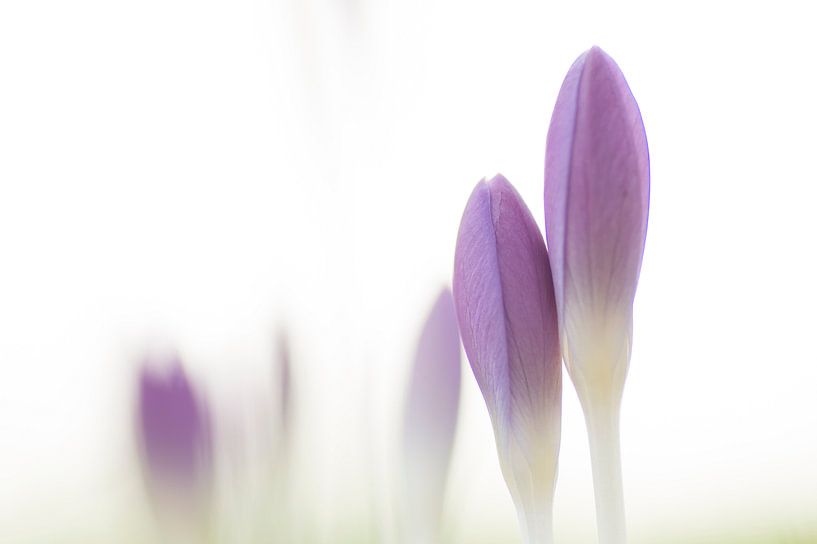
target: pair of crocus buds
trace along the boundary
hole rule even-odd
[[[624,544],[625,532],[619,437],[620,404],[630,358],[633,302],[640,270],[647,226],[649,179],[647,143],[639,109],[620,69],[608,55],[596,46],[580,56],[570,68],[557,99],[547,138],[544,196],[547,247],[533,217],[515,189],[501,176],[478,183],[467,204],[457,238],[453,288],[460,333],[474,375],[486,402],[494,430],[501,470],[516,507],[524,540],[528,544],[552,543],[552,510],[561,433],[561,361],[563,357],[584,412],[590,445],[599,538],[600,544]]]

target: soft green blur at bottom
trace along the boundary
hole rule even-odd
[[[628,544],[817,544],[817,528],[793,531],[789,529],[771,530],[763,534],[745,535],[739,531],[714,533],[708,530],[706,536],[696,536],[696,532],[691,530],[689,535],[655,535],[651,537],[631,538]],[[53,532],[45,539],[42,535],[33,538],[22,535],[12,541],[18,544],[105,544],[114,541],[124,544],[159,544],[159,541],[150,539],[145,536],[147,531],[136,529],[120,535],[97,535],[79,534],[70,530],[58,536]],[[377,544],[382,541],[368,529],[359,531],[349,530],[330,539],[307,538],[290,544]],[[441,539],[439,544],[520,544],[520,537],[514,533],[501,534],[496,532],[487,532],[476,538],[466,537]],[[560,544],[590,544],[594,540],[562,538],[556,540]],[[244,544],[256,544],[248,542]]]
[[[716,535],[698,536],[692,534],[687,536],[673,535],[657,536],[650,538],[632,538],[628,540],[628,544],[817,544],[817,529],[805,532],[801,531],[794,532],[789,530],[771,531],[762,535],[740,535],[737,530],[733,534],[721,533]],[[520,544],[518,537],[510,535],[506,537],[496,536],[467,540],[467,544]],[[594,544],[594,540],[577,539],[573,540],[556,538],[557,544]],[[459,541],[451,540],[441,542],[441,544],[465,544],[466,538]],[[349,544],[355,540],[348,540]]]

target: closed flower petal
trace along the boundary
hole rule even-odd
[[[404,532],[409,542],[416,544],[434,542],[438,537],[446,480],[456,428],[460,396],[461,360],[460,343],[452,293],[446,288],[438,296],[425,322],[420,335],[411,376],[404,416],[403,447],[405,506],[406,514]]]
[[[647,226],[649,191],[649,161],[646,137],[638,106],[620,70],[613,60],[597,46],[578,58],[568,72],[558,97],[547,138],[545,181],[545,223],[565,358],[570,373],[592,374],[596,380],[623,382],[629,357],[633,300],[640,270]]]
[[[516,191],[504,177],[498,176],[488,182],[482,181],[474,189],[464,212],[457,239],[453,288],[460,331],[467,356],[491,417],[503,474],[516,504],[526,542],[549,542],[551,538],[551,514],[560,439],[561,400],[561,363],[557,322],[552,281],[544,240],[531,214]]]
[[[633,302],[639,277],[647,227],[649,195],[649,156],[644,128],[637,104],[617,64],[597,46],[578,57],[566,76],[555,107],[548,134],[545,171],[545,219],[559,319],[561,341],[565,362],[583,407],[588,430],[593,471],[600,544],[625,544],[626,536],[619,439],[619,416],[621,399],[630,358]]]

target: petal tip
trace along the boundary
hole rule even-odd
[[[499,185],[503,186],[510,185],[510,184],[506,177],[500,173],[497,173],[489,180],[485,182],[489,187],[495,187]]]

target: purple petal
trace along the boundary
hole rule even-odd
[[[178,360],[174,358],[169,361],[168,368],[162,373],[145,366],[141,375],[138,403],[139,430],[147,472],[152,484],[167,489],[175,489],[185,492],[203,491],[210,482],[212,448],[209,416],[205,407],[197,397]]]
[[[554,109],[547,140],[545,183],[545,222],[560,322],[564,328],[566,319],[582,319],[592,315],[602,317],[624,313],[624,322],[629,320],[641,264],[647,225],[649,194],[649,161],[646,137],[638,106],[620,70],[613,60],[597,46],[579,57],[570,69],[564,81]]]
[[[448,289],[444,289],[438,296],[421,332],[415,357],[404,415],[403,446],[406,500],[409,518],[407,530],[417,531],[419,541],[426,537],[433,538],[437,530],[443,502],[445,483],[455,434],[460,396],[461,366],[460,343],[452,295]]]
[[[504,475],[518,508],[530,509],[533,495],[552,493],[559,445],[561,408],[561,364],[556,313],[551,276],[544,241],[534,219],[516,191],[504,177],[498,176],[488,182],[482,181],[474,189],[464,212],[457,240],[453,288],[460,331],[465,350],[491,416]]]

